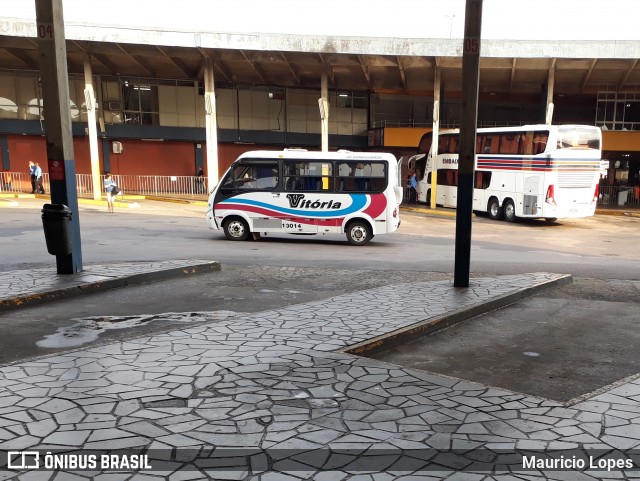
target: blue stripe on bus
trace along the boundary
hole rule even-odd
[[[343,216],[362,210],[366,205],[368,201],[368,196],[364,194],[348,194],[351,198],[351,205],[346,208],[336,210],[322,211],[295,209],[286,208],[263,202],[235,197],[220,202],[220,204],[229,203],[250,205],[272,210],[279,213],[308,217],[328,218],[332,217]]]

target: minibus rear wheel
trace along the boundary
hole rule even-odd
[[[225,235],[228,240],[241,241],[245,240],[249,237],[250,233],[249,227],[245,220],[239,217],[233,217],[224,221],[223,228]]]
[[[359,246],[368,244],[373,237],[373,235],[370,226],[366,222],[360,221],[353,221],[347,226],[346,233],[347,239],[349,244]]]

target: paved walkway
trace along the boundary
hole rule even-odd
[[[79,295],[87,292],[114,288],[134,284],[208,271],[215,271],[220,270],[220,264],[214,261],[194,260],[172,260],[152,262],[132,262],[119,264],[97,265],[85,265],[81,273],[70,275],[58,275],[55,267],[0,272],[0,311],[52,300]]]
[[[271,481],[306,479],[374,481],[425,480],[640,479],[640,459],[636,456],[633,469],[589,470],[589,455],[615,463],[627,463],[623,455],[637,455],[640,444],[640,380],[628,380],[569,405],[421,371],[408,369],[341,352],[351,346],[455,313],[480,311],[497,299],[509,300],[529,290],[565,280],[566,276],[540,273],[473,279],[468,289],[456,289],[448,282],[413,283],[379,288],[285,308],[240,316],[186,329],[53,355],[0,367],[0,480],[155,480],[244,479]],[[2,450],[31,451],[18,458],[45,466],[45,452],[58,453],[59,470],[17,470],[2,469],[6,462]],[[542,461],[551,457],[566,463],[586,459],[585,469],[523,469],[523,453]],[[116,457],[109,466],[130,464],[118,473],[100,465],[103,453],[146,453],[150,468],[138,469],[131,466],[138,458]],[[72,461],[91,463],[92,455],[99,461],[85,469],[73,469]],[[72,458],[70,453],[83,454],[84,458]]]

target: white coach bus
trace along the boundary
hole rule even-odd
[[[253,151],[242,154],[229,168],[209,197],[206,218],[209,228],[223,230],[229,240],[244,240],[251,236],[257,238],[260,233],[316,234],[323,233],[345,233],[349,243],[353,245],[366,245],[375,235],[395,232],[400,224],[399,206],[402,200],[402,189],[398,184],[398,165],[394,156],[388,153],[316,152],[295,149],[280,151]]]
[[[574,218],[592,216],[595,212],[598,195],[599,175],[601,156],[601,131],[598,127],[578,125],[529,125],[518,127],[492,128],[478,128],[476,140],[476,157],[473,202],[473,211],[487,212],[490,218],[496,220],[502,219],[512,222],[518,217],[552,220],[559,218]],[[457,207],[459,129],[440,132],[435,162],[437,178],[436,204],[448,207]],[[418,201],[429,203],[431,197],[432,165],[431,132],[421,138],[417,155],[410,158],[409,167],[418,171]]]

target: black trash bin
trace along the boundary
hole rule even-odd
[[[72,213],[65,204],[44,204],[42,211],[42,219],[47,249],[50,254],[58,256],[65,256],[71,254],[72,250],[71,227],[71,223]]]

